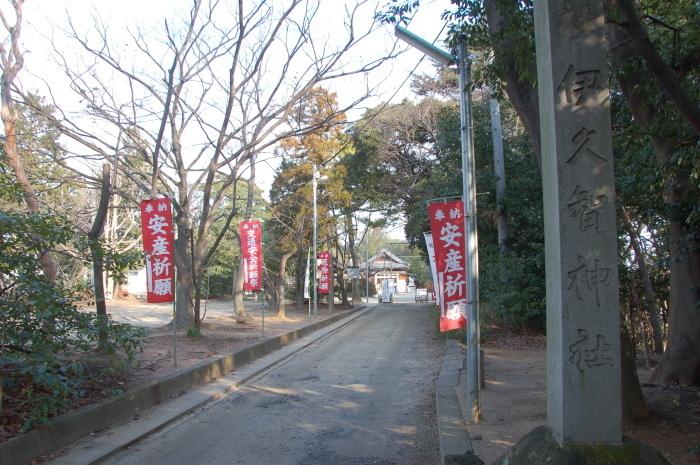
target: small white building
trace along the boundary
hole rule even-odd
[[[132,270],[128,271],[127,275],[127,279],[126,288],[129,294],[133,296],[145,298],[147,291],[147,283],[146,268],[145,266],[137,270]]]
[[[369,279],[374,281],[375,289],[381,289],[383,280],[391,280],[394,285],[394,291],[398,293],[409,292],[409,285],[413,281],[408,274],[410,264],[393,253],[389,249],[381,248],[377,254],[369,258]],[[367,273],[367,262],[359,264],[360,272]]]

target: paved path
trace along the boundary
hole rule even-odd
[[[171,303],[159,304],[153,304],[137,299],[115,300],[107,302],[109,314],[117,321],[150,328],[161,327],[172,322],[173,308]],[[206,312],[206,319],[210,321],[222,318],[230,318],[233,313],[233,301],[229,299],[213,299],[207,302],[204,298],[201,304],[202,313]],[[258,315],[261,311],[261,304],[246,299],[245,304],[246,311],[253,315]],[[271,310],[267,309],[268,315]]]
[[[228,465],[327,465],[403,464],[428,465],[439,463],[434,400],[434,385],[444,345],[436,336],[429,305],[407,304],[381,305],[329,337],[318,342],[246,385],[230,396],[196,414],[187,416],[172,426],[108,460],[109,464]]]
[[[172,320],[173,309],[171,303],[159,304],[150,304],[142,300],[131,299],[127,300],[112,300],[107,302],[109,314],[117,321],[150,328],[157,328],[169,324]],[[204,298],[201,304],[202,313],[206,312],[206,318],[209,322],[221,319],[229,320],[233,312],[233,301],[229,299],[213,299],[208,301]],[[261,304],[247,298],[244,303],[247,312],[254,317],[259,317],[262,311]],[[395,303],[415,302],[415,293],[398,293],[394,295]],[[377,303],[377,297],[370,297],[370,303]],[[266,303],[265,308],[268,316],[271,312]],[[363,297],[362,304],[367,300]],[[86,311],[95,311],[90,308]]]

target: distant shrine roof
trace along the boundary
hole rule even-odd
[[[404,270],[408,270],[410,264],[406,261],[402,259],[388,249],[382,248],[377,254],[369,258],[370,271],[389,270],[394,270],[399,271]],[[359,264],[359,268],[362,270],[367,268],[366,262]]]

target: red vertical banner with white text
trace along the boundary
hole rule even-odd
[[[239,229],[241,249],[241,255],[243,262],[244,279],[243,288],[244,291],[258,291],[262,290],[263,267],[262,240],[262,223],[258,220],[244,220],[239,223]]]
[[[319,275],[318,292],[321,294],[328,294],[330,291],[330,269],[331,253],[327,251],[325,252],[319,252],[318,257],[318,265]]]
[[[159,198],[140,201],[142,236],[146,262],[147,292],[147,303],[153,303],[174,302],[175,267],[174,260],[174,235],[171,202],[169,198]]]
[[[435,259],[438,281],[436,287],[441,297],[440,304],[441,309],[440,330],[442,332],[466,327],[467,319],[467,282],[466,261],[464,255],[466,237],[464,227],[464,208],[462,200],[447,202],[433,203],[428,206],[428,211],[434,247]]]

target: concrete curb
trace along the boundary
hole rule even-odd
[[[359,317],[358,313],[367,307],[363,305],[347,312],[343,312],[312,324],[266,340],[254,345],[211,361],[205,361],[156,381],[151,382],[118,396],[76,410],[54,418],[52,423],[10,440],[0,445],[0,465],[21,465],[38,456],[53,452],[69,445],[82,437],[112,426],[139,417],[141,411],[181,395],[187,406],[163,417],[147,427],[145,432],[123,444],[115,445],[118,450],[155,431],[178,418],[211,401],[224,396],[238,385],[266,370],[270,365],[262,367],[245,378],[230,382],[220,382],[221,386],[213,386],[205,392],[185,392],[191,389],[211,382],[241,367],[280,349],[305,336],[350,316]],[[275,365],[317,340],[313,340],[273,363]],[[90,464],[106,457],[104,456],[91,459]],[[112,438],[110,442],[120,442],[119,438]],[[352,317],[340,327],[356,319]]]
[[[483,465],[483,463],[474,453],[459,403],[457,392],[461,372],[464,368],[464,356],[461,348],[457,341],[447,339],[447,346],[436,385],[436,402],[441,460],[442,465]]]

